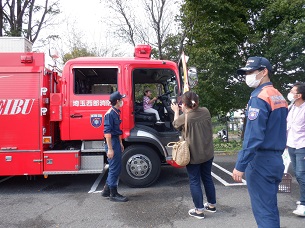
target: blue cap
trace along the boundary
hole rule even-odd
[[[117,91],[113,93],[110,95],[110,101],[116,101],[121,99],[127,96],[125,95],[119,94],[121,93]]]
[[[267,59],[263,57],[259,57],[255,56],[256,57],[249,57],[247,61],[246,66],[241,68],[237,70],[237,74],[239,75],[243,75],[247,72],[257,70],[261,68],[267,68],[270,73],[272,72],[272,67],[270,63]]]

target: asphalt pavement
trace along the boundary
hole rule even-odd
[[[0,228],[39,228],[44,227],[49,228],[75,228],[122,227],[126,228],[135,227],[182,228],[186,227],[199,228],[228,228],[232,227],[239,228],[253,228],[257,227],[252,213],[246,185],[235,186],[230,174],[235,164],[236,154],[232,155],[216,154],[213,169],[217,198],[217,213],[211,213],[205,212],[205,219],[199,220],[188,215],[188,210],[194,207],[189,189],[186,169],[178,169],[167,166],[162,167],[160,178],[155,184],[147,188],[130,188],[120,182],[119,189],[120,193],[129,197],[129,201],[125,203],[112,202],[105,198],[101,197],[100,193],[105,182],[105,176],[99,175],[58,175],[50,176],[45,180],[41,175],[35,178],[15,177],[0,177]],[[290,193],[278,193],[278,201],[282,228],[305,228],[305,217],[297,217],[291,213],[296,207],[295,203],[298,199],[298,187],[293,177]]]

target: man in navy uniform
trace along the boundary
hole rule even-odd
[[[121,139],[122,131],[120,128],[121,121],[120,116],[120,109],[123,105],[123,99],[126,95],[122,95],[117,91],[110,95],[110,100],[112,107],[106,112],[104,120],[104,134],[106,141],[107,161],[108,159],[109,167],[108,176],[102,194],[103,197],[110,197],[110,201],[120,202],[124,202],[128,201],[128,198],[123,196],[119,194],[117,190],[120,172],[121,172],[121,162],[122,152],[124,151],[124,147],[122,143],[122,137]]]
[[[283,175],[284,167],[282,158],[282,154],[286,146],[286,131],[287,103],[281,93],[274,88],[270,80],[272,69],[270,62],[265,57],[250,57],[247,61],[246,66],[236,71],[240,75],[245,75],[246,79],[246,84],[250,87],[255,88],[251,95],[247,109],[247,120],[242,150],[239,152],[237,161],[232,176],[235,181],[240,182],[245,171],[249,195],[251,200],[252,210],[257,224],[259,228],[280,228],[280,221],[277,203],[277,197],[278,187]]]

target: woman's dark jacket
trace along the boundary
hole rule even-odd
[[[204,107],[191,110],[187,113],[187,132],[186,139],[189,145],[190,153],[190,164],[199,164],[207,161],[214,157],[213,135],[212,128],[211,116],[209,110]],[[173,126],[177,129],[182,131],[182,136],[184,140],[185,113],[180,115],[177,119],[173,121]]]

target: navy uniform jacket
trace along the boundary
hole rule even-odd
[[[286,119],[288,111],[287,106],[287,102],[279,91],[273,87],[272,83],[268,82],[261,85],[252,92],[248,103],[247,114],[247,122],[244,136],[243,149],[239,152],[237,161],[235,167],[238,171],[244,172],[248,164],[254,157],[257,151],[267,152],[270,151],[284,151],[286,144]]]
[[[105,138],[116,137],[122,135],[122,131],[120,128],[121,121],[120,116],[120,110],[119,110],[112,106],[106,113],[105,115],[104,122],[104,134]]]

